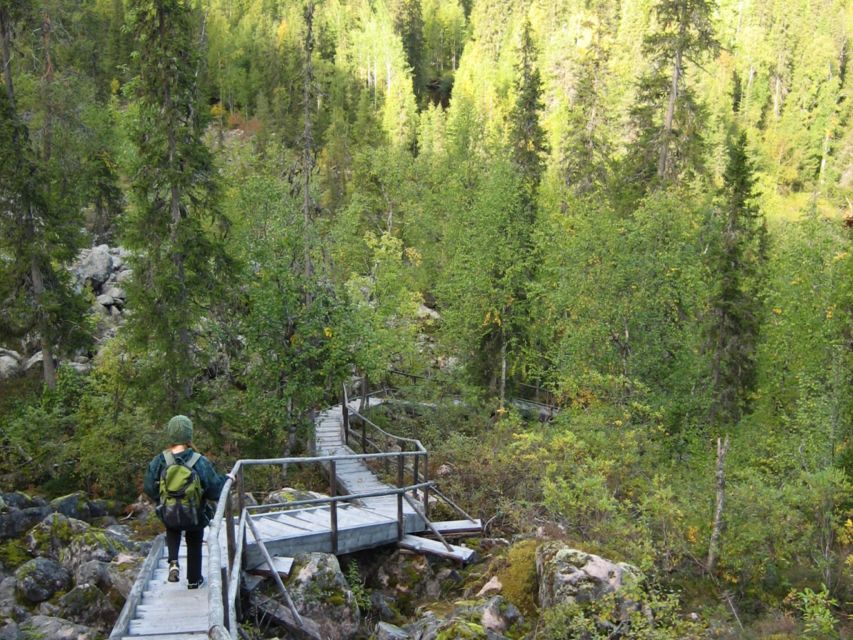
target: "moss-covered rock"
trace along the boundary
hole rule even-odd
[[[532,617],[536,614],[537,608],[536,603],[539,589],[537,579],[536,550],[540,543],[537,539],[525,539],[511,546],[496,565],[495,576],[501,584],[501,593],[509,601],[517,605],[525,616]]]
[[[404,628],[417,640],[437,640],[447,638],[488,638],[492,640],[503,638],[523,638],[527,630],[523,616],[517,607],[500,595],[489,598],[456,601],[449,607],[433,605],[414,623]]]
[[[323,637],[346,639],[355,638],[361,619],[359,607],[334,555],[322,553],[298,554],[294,560],[294,565],[287,582],[287,587],[296,606],[302,616],[312,619],[318,626]]]
[[[456,584],[460,579],[454,568],[440,562],[432,562],[426,556],[398,549],[386,560],[377,567],[371,582],[394,600],[396,608],[405,616],[413,615],[416,604],[424,598],[438,599],[451,583]]]
[[[59,598],[57,603],[60,617],[67,619],[79,624],[97,628],[107,633],[111,628],[117,616],[116,608],[103,592],[94,585],[90,584],[83,584],[75,587]]]
[[[60,497],[56,498],[50,502],[50,507],[55,511],[69,518],[86,521],[90,520],[92,516],[92,512],[88,498],[85,493],[79,491]]]
[[[27,620],[19,626],[25,640],[97,640],[101,634],[95,629],[76,624],[70,621],[51,616],[37,615]]]
[[[34,555],[51,558],[59,562],[72,573],[81,565],[91,560],[109,562],[121,552],[128,551],[120,536],[115,535],[108,530],[92,527],[85,522],[53,513],[31,530],[26,539],[27,549]]]
[[[17,539],[11,539],[0,544],[0,564],[6,571],[13,571],[32,558],[27,548],[23,542]]]
[[[637,583],[642,577],[640,570],[625,563],[614,563],[599,556],[576,549],[556,541],[550,541],[539,546],[536,551],[536,571],[538,578],[538,597],[540,606],[546,608],[566,604],[583,604],[593,602],[608,594],[617,592],[624,586]]]
[[[19,597],[31,603],[38,603],[50,599],[57,591],[69,589],[71,583],[71,573],[54,560],[47,558],[38,557],[22,565],[15,573],[16,585],[16,592]]]

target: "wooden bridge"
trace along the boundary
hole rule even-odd
[[[320,638],[313,621],[300,617],[280,577],[289,573],[295,554],[313,551],[343,554],[388,544],[468,562],[473,558],[473,550],[448,543],[444,536],[480,532],[482,525],[445,496],[428,477],[428,453],[418,440],[391,435],[360,413],[358,407],[380,404],[380,398],[348,399],[345,389],[343,402],[322,412],[315,421],[315,457],[239,460],[226,483],[202,548],[207,568],[205,585],[197,590],[187,590],[185,577],[178,583],[166,582],[167,564],[163,534],[156,538],[109,639],[187,640],[195,638],[237,639],[241,590],[248,591],[260,580],[250,576],[251,571],[265,571],[273,576],[286,605],[257,596],[254,603],[276,609],[276,617],[303,638]],[[245,470],[257,466],[279,466],[293,464],[321,464],[330,481],[329,497],[247,507],[245,503]],[[430,508],[441,501],[460,516],[457,521],[431,522]]]

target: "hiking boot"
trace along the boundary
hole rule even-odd
[[[169,561],[168,579],[169,582],[179,582],[179,566],[177,561]]]
[[[188,584],[187,588],[190,589],[196,589],[201,588],[205,581],[203,577],[201,577],[195,582],[188,582]]]

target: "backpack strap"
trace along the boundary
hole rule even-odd
[[[171,451],[167,449],[162,452],[165,459],[166,465],[167,467],[176,464],[176,460],[174,456]]]
[[[201,454],[197,452],[193,452],[193,454],[189,460],[185,463],[184,463],[186,467],[192,469],[193,467],[198,461],[201,457]]]

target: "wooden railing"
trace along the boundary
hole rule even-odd
[[[279,510],[310,506],[330,506],[330,534],[332,550],[336,553],[338,534],[337,511],[340,502],[397,495],[397,527],[398,539],[403,537],[405,528],[403,503],[407,493],[420,490],[426,493],[433,483],[429,481],[394,487],[380,491],[338,495],[335,468],[336,463],[347,460],[367,460],[396,459],[399,468],[403,468],[403,461],[406,456],[417,455],[413,452],[386,452],[382,453],[240,460],[234,466],[224,486],[209,531],[208,540],[217,541],[224,526],[226,531],[228,560],[226,574],[227,588],[223,585],[221,548],[219,544],[210,544],[208,557],[210,638],[237,638],[239,582],[242,568],[247,529],[251,530],[264,556],[268,555],[262,540],[254,530],[251,514],[266,510]],[[244,501],[244,469],[254,466],[279,466],[291,464],[317,464],[328,465],[330,480],[330,496],[312,499],[270,504],[245,506]],[[233,496],[236,495],[239,519],[234,519]],[[289,598],[283,584],[278,585],[289,602]],[[299,614],[293,608],[294,619],[299,620]]]
[[[209,637],[215,640],[237,640],[238,634],[240,576],[242,569],[247,533],[251,531],[263,555],[272,568],[271,559],[251,520],[251,515],[265,510],[303,508],[309,506],[329,506],[331,549],[337,551],[338,534],[337,509],[341,502],[386,496],[397,496],[397,539],[404,536],[404,501],[423,518],[427,527],[450,550],[449,545],[429,521],[430,499],[431,493],[466,519],[473,520],[471,516],[441,492],[429,478],[429,453],[419,440],[395,435],[387,432],[361,413],[349,406],[353,400],[344,386],[342,409],[344,436],[347,445],[358,443],[362,453],[321,456],[238,460],[224,486],[210,525],[208,540],[219,540],[221,529],[225,527],[227,542],[227,560],[224,584],[222,573],[222,550],[219,544],[209,544]],[[262,505],[245,506],[245,469],[260,466],[280,466],[292,464],[320,464],[327,470],[330,481],[328,497]],[[367,464],[396,465],[396,485],[382,491],[340,495],[336,471],[337,464],[349,460],[363,461]],[[295,619],[299,623],[300,617],[276,571],[271,571]]]

